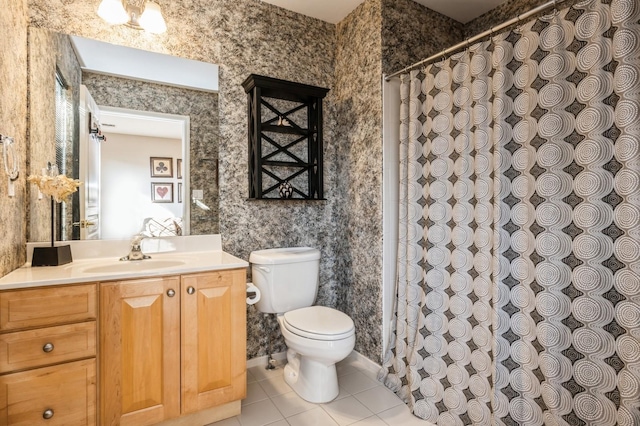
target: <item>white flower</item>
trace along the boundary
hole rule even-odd
[[[68,196],[77,191],[77,188],[83,183],[81,182],[67,177],[67,176],[61,174],[56,176],[38,175],[32,175],[28,177],[28,181],[38,186],[39,190],[44,194],[53,197],[55,201],[59,203],[65,200]]]

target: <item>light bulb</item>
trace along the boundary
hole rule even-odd
[[[167,29],[166,24],[162,15],[160,6],[157,3],[149,1],[146,5],[145,9],[138,21],[140,26],[145,30],[152,33],[157,34],[164,33]]]
[[[97,12],[100,17],[108,23],[112,25],[116,25],[123,24],[129,21],[129,16],[126,11],[121,1],[122,0],[103,0],[100,4]]]

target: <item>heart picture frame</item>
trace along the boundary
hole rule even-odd
[[[153,182],[151,185],[151,201],[154,203],[173,203],[173,183],[157,182]]]

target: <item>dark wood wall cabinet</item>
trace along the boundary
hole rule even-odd
[[[306,200],[323,200],[323,162],[322,101],[329,89],[251,74],[242,84],[248,96],[249,185],[249,199],[279,200],[283,199]]]

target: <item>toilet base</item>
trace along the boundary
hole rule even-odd
[[[284,367],[284,377],[285,381],[299,396],[307,401],[314,403],[326,403],[336,398],[339,392],[337,374],[335,364],[328,365],[308,358],[300,355],[293,350],[289,349],[287,353],[288,364]]]

